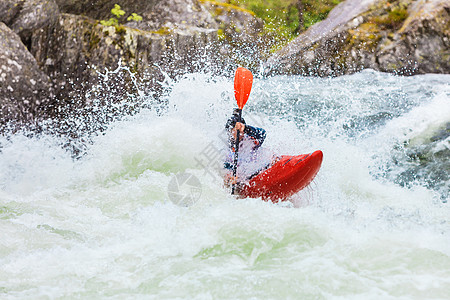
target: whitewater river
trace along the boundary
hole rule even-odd
[[[164,102],[158,105],[150,96],[145,100],[150,107],[133,116],[111,123],[106,131],[90,137],[81,155],[75,156],[63,146],[65,139],[50,135],[29,137],[19,134],[0,137],[0,299],[357,299],[450,299],[450,220],[449,185],[450,75],[400,77],[369,71],[332,79],[293,77],[255,78],[252,93],[243,114],[248,124],[264,127],[268,134],[264,147],[277,154],[301,154],[320,149],[325,153],[322,168],[313,183],[286,203],[275,204],[256,199],[235,199],[222,184],[219,171],[224,125],[234,106],[232,78],[214,77],[202,74],[192,74],[173,82],[167,81]],[[193,181],[189,184],[173,181],[188,174]],[[174,203],[179,195],[188,195],[182,205]]]

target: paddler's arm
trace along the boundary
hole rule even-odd
[[[264,129],[255,127],[249,125],[245,125],[244,133],[251,137],[257,142],[255,146],[255,149],[260,147],[264,141],[266,137],[266,132]]]

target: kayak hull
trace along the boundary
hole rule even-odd
[[[291,196],[306,187],[316,176],[321,166],[323,158],[323,152],[319,150],[312,153],[293,156],[283,156],[270,167],[255,176],[245,185],[240,189],[239,194],[242,197],[258,198],[260,197],[264,200],[270,200],[274,202],[287,200]]]

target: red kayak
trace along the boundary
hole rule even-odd
[[[255,176],[245,185],[241,189],[239,193],[241,197],[247,197],[256,198],[260,197],[264,200],[271,200],[275,202],[287,200],[288,197],[296,193],[306,187],[314,178],[318,172],[321,166],[323,158],[323,152],[319,150],[312,153],[293,156],[283,156],[270,167]]]

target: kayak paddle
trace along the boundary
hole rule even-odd
[[[248,69],[240,67],[236,70],[234,82],[234,87],[235,97],[237,102],[238,108],[238,122],[241,122],[242,110],[246,103],[249,97],[251,91],[253,79],[252,73]],[[233,170],[233,177],[235,177],[237,172],[237,167],[239,146],[240,132],[238,129],[235,144],[235,150]],[[234,194],[235,190],[235,184],[233,184],[231,193]]]

